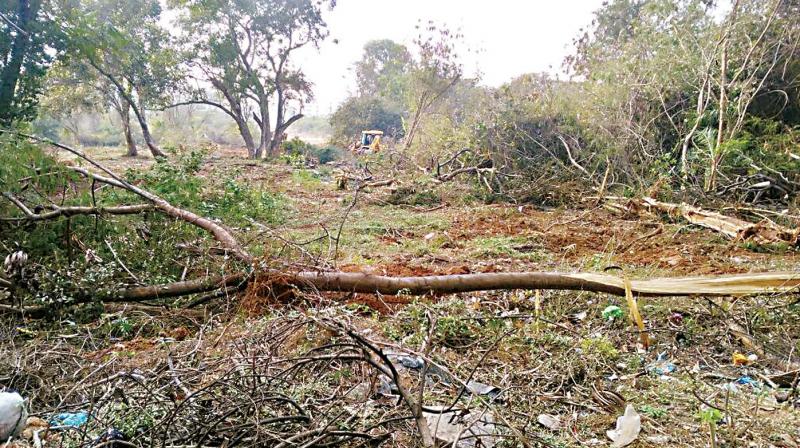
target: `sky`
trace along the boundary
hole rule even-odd
[[[592,13],[602,6],[602,0],[337,0],[337,6],[325,15],[331,35],[318,49],[307,47],[298,53],[295,62],[314,84],[315,100],[306,106],[305,113],[309,115],[323,115],[331,112],[355,90],[355,77],[351,67],[361,56],[364,44],[371,40],[387,38],[410,46],[417,33],[415,27],[419,20],[430,20],[464,34],[463,44],[470,51],[460,51],[467,75],[481,74],[482,85],[498,86],[524,73],[539,72],[560,73],[563,58],[571,52],[572,40],[592,21]]]

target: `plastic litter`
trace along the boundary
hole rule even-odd
[[[615,430],[607,430],[607,436],[613,441],[612,446],[616,448],[624,447],[630,444],[637,439],[641,429],[641,418],[632,405],[628,404],[624,414],[617,419]]]
[[[621,308],[615,305],[611,305],[602,310],[602,315],[603,319],[608,320],[612,320],[622,318],[624,314]]]
[[[735,366],[746,366],[752,364],[758,360],[758,356],[754,354],[748,355],[743,354],[736,351],[732,356],[732,361]]]
[[[88,412],[83,411],[71,413],[67,412],[58,414],[52,417],[49,423],[55,427],[68,427],[79,428],[88,422]]]
[[[18,392],[0,392],[0,444],[6,442],[9,438],[18,436],[23,429],[27,418],[27,412],[23,398]]]
[[[677,326],[679,326],[683,325],[684,319],[684,318],[683,314],[676,312],[674,312],[669,316],[668,321],[671,323]]]
[[[101,446],[109,448],[122,448],[132,445],[128,441],[127,437],[120,431],[114,428],[109,428],[94,440],[94,446]]]
[[[658,376],[664,376],[670,374],[676,370],[676,366],[666,358],[666,352],[661,352],[657,357],[656,361],[649,366],[647,370],[651,373]]]
[[[380,375],[379,380],[379,384],[376,392],[381,395],[386,396],[395,396],[399,394],[399,390],[394,382],[388,377],[384,375]]]
[[[424,362],[421,358],[412,356],[398,356],[397,361],[403,366],[407,368],[416,370],[424,368]]]
[[[493,448],[498,441],[497,430],[493,413],[480,410],[469,411],[465,410],[453,410],[448,412],[436,413],[422,412],[431,433],[437,440],[458,448]],[[442,411],[445,407],[432,407],[433,410]]]
[[[747,385],[751,386],[755,388],[761,388],[761,384],[757,381],[748,376],[742,376],[735,381],[736,384],[741,385]]]
[[[762,389],[762,384],[748,376],[742,376],[736,380],[721,386],[722,389],[730,391],[732,393],[738,393],[741,386],[748,386],[753,389]]]
[[[502,389],[491,385],[475,381],[469,381],[467,384],[467,389],[471,392],[476,395],[485,395],[491,399],[496,401],[497,397],[502,394]]]
[[[557,431],[562,427],[562,423],[559,417],[548,414],[540,414],[537,418],[537,422],[546,428],[553,431]]]

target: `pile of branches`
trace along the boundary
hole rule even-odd
[[[76,411],[88,415],[87,423],[41,434],[50,443],[73,446],[98,446],[108,434],[115,434],[120,446],[267,446],[286,447],[375,446],[399,433],[419,434],[424,446],[434,446],[434,437],[424,414],[462,411],[469,394],[460,382],[425,392],[437,394],[450,405],[431,410],[420,404],[427,381],[421,381],[419,373],[406,370],[383,344],[372,340],[348,324],[326,319],[280,316],[257,328],[235,328],[215,321],[202,325],[196,338],[180,341],[164,337],[133,360],[123,355],[125,348],[115,347],[94,351],[55,344],[28,344],[22,349],[0,346],[0,375],[29,399],[43,417]],[[96,358],[105,360],[97,368],[86,361]],[[53,349],[38,348],[53,345]]]

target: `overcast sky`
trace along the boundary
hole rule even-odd
[[[532,72],[559,72],[563,58],[570,52],[572,39],[591,22],[593,12],[601,6],[601,0],[338,0],[336,8],[325,15],[332,35],[318,50],[309,48],[299,53],[295,63],[304,69],[308,77],[315,85],[315,101],[307,106],[305,112],[312,115],[329,113],[354,90],[355,78],[351,70],[353,63],[360,58],[364,44],[370,40],[388,38],[410,46],[416,34],[415,26],[419,20],[431,20],[455,30],[459,29],[464,36],[464,42],[472,51],[462,56],[467,74],[480,70],[484,85],[497,86],[521,74]]]

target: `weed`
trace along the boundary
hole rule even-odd
[[[616,360],[619,356],[619,352],[613,343],[609,339],[603,336],[589,338],[581,340],[581,348],[586,356],[609,360]]]
[[[292,179],[293,183],[297,184],[304,189],[310,190],[314,190],[319,188],[322,182],[319,174],[313,171],[305,169],[299,169],[292,172]]]
[[[639,411],[643,414],[648,416],[654,419],[660,419],[667,415],[667,410],[659,407],[654,407],[646,404],[641,406]]]

